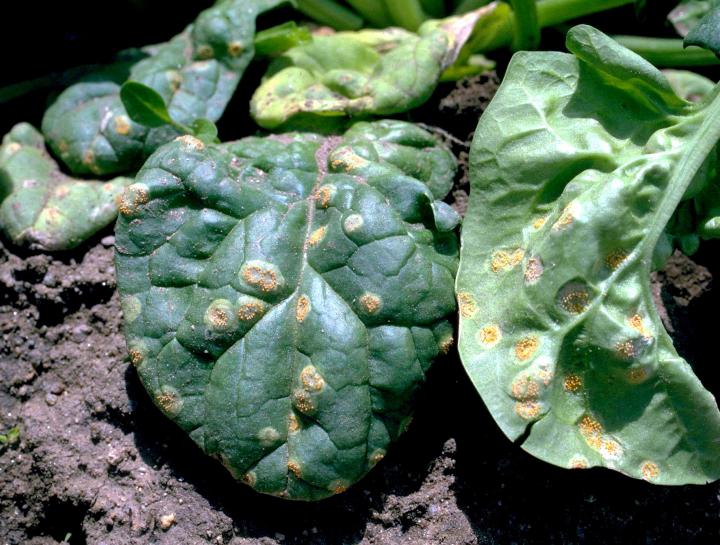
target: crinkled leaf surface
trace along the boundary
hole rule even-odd
[[[407,111],[424,103],[434,91],[444,70],[455,61],[479,19],[496,9],[496,3],[464,15],[441,20],[428,21],[420,28],[417,34],[397,28],[351,32],[341,32],[327,36],[315,36],[312,43],[290,49],[271,65],[266,79],[253,96],[251,103],[251,112],[258,124],[266,128],[274,128],[294,122],[324,124],[328,117],[387,115]]]
[[[358,123],[342,137],[323,138],[312,134],[288,134],[208,146],[187,135],[153,153],[123,197],[116,232],[116,264],[131,359],[156,404],[209,454],[220,459],[233,475],[261,492],[302,500],[318,499],[340,492],[362,477],[378,461],[409,421],[412,396],[434,357],[452,344],[452,328],[445,318],[455,308],[453,281],[457,263],[456,214],[440,200],[449,191],[456,166],[453,156],[423,130],[402,122]]]
[[[718,99],[692,104],[677,97],[660,71],[591,27],[579,26],[568,33],[568,47],[575,55],[551,52],[515,54],[496,97],[480,120],[471,151],[472,193],[462,235],[461,265],[456,286],[461,312],[459,347],[464,366],[503,431],[537,457],[563,467],[605,466],[651,482],[667,484],[700,483],[720,478],[720,415],[715,399],[703,387],[688,364],[678,356],[654,306],[649,281],[654,249],[677,204],[706,171],[702,163],[714,160],[720,127]]]
[[[195,119],[204,118],[215,121],[221,116],[254,53],[253,40],[257,15],[280,4],[286,0],[223,0],[202,13],[185,31],[166,43],[146,49],[151,54],[132,68],[129,79],[145,84],[158,92],[167,104],[170,116],[179,123],[189,126]],[[118,83],[110,81],[77,83],[64,91],[47,111],[43,120],[42,129],[52,149],[74,173],[101,175],[133,171],[140,167],[144,158],[160,145],[171,140],[179,134],[170,126],[149,129],[130,120],[120,100]]]
[[[17,124],[4,138],[0,151],[0,199],[0,228],[14,243],[44,250],[63,250],[73,248],[113,221],[117,215],[116,200],[131,180],[127,178],[117,178],[106,182],[74,179],[62,173],[55,161],[46,150],[42,135],[28,123]]]

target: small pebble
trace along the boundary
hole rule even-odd
[[[110,247],[114,245],[115,243],[115,237],[111,235],[110,235],[101,239],[101,244],[106,247]]]
[[[172,513],[159,517],[159,525],[162,530],[167,531],[176,521],[176,517],[174,513]]]

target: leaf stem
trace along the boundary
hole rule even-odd
[[[541,0],[537,5],[539,26],[543,28],[588,15],[633,3],[635,0]]]
[[[400,26],[412,31],[416,31],[427,18],[423,10],[419,0],[385,0],[385,5],[393,21]]]
[[[307,16],[312,18],[321,23],[332,27],[339,30],[357,30],[363,26],[363,20],[357,15],[350,10],[342,6],[331,0],[297,0],[297,9]]]
[[[392,20],[382,0],[346,0],[362,17],[374,25],[381,28],[392,26]]]
[[[710,51],[694,46],[683,48],[683,39],[669,39],[634,36],[612,36],[617,42],[638,54],[653,64],[660,67],[673,67],[715,65],[720,63],[719,59]]]
[[[514,33],[512,47],[514,51],[525,50],[534,50],[539,46],[540,40],[540,28],[538,19],[537,0],[511,0],[514,16]]]

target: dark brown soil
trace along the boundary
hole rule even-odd
[[[603,470],[569,471],[549,466],[527,455],[502,435],[467,379],[455,352],[437,362],[421,395],[413,426],[369,477],[340,496],[314,504],[290,503],[259,495],[235,481],[219,464],[202,454],[192,441],[163,417],[148,398],[126,356],[112,265],[112,239],[110,230],[83,249],[64,256],[24,255],[14,248],[0,247],[0,432],[20,425],[20,441],[0,449],[0,545],[44,545],[57,544],[122,545],[145,544],[317,545],[614,544],[716,544],[720,542],[719,486],[658,488]],[[714,388],[713,327],[718,295],[712,290],[709,270],[677,254],[654,282],[681,351],[698,363],[698,373]],[[708,245],[696,259],[716,271],[717,245]],[[456,191],[463,191],[461,175]],[[462,152],[462,140],[454,146]]]

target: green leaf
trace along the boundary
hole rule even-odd
[[[202,118],[194,121],[191,126],[193,135],[205,143],[210,144],[215,143],[219,143],[217,126],[211,121]]]
[[[513,441],[522,437],[522,447],[539,458],[564,468],[603,466],[659,484],[703,483],[720,478],[720,414],[715,400],[675,350],[654,306],[649,277],[655,256],[667,253],[666,224],[677,207],[695,188],[715,185],[712,174],[720,135],[720,101],[717,88],[706,101],[694,105],[677,97],[659,70],[591,27],[579,26],[569,31],[567,45],[573,55],[551,52],[515,54],[498,93],[480,120],[471,151],[471,198],[462,233],[461,266],[456,285],[461,312],[459,349],[465,368],[500,427]],[[680,243],[692,246],[690,237]]]
[[[113,221],[117,214],[116,200],[132,179],[126,178],[116,178],[109,181],[85,180],[75,179],[63,173],[55,161],[46,150],[42,135],[33,127],[25,122],[17,125],[4,137],[0,151],[0,198],[5,197],[0,206],[0,229],[13,243],[47,251],[67,250],[77,246]]]
[[[710,50],[717,55],[720,55],[720,3],[716,3],[711,9],[689,32],[685,38],[684,43],[687,46],[694,45],[702,47]]]
[[[121,86],[120,93],[120,97],[124,107],[130,119],[146,127],[155,128],[165,125],[172,125],[173,122],[168,112],[166,105],[162,96],[153,89],[141,83],[132,81],[128,81]]]
[[[294,21],[289,21],[280,25],[261,31],[256,34],[254,42],[256,55],[261,56],[275,56],[280,54],[293,47],[312,41],[312,36],[307,27],[298,27]]]
[[[17,443],[20,438],[20,431],[21,431],[19,426],[14,426],[5,433],[0,435],[0,445],[13,445]]]
[[[715,7],[720,3],[716,0],[684,0],[668,14],[668,19],[673,25],[678,34],[683,37],[687,36],[690,31]]]
[[[300,122],[323,126],[329,118],[341,119],[353,116],[386,115],[404,112],[423,104],[433,93],[444,71],[454,63],[481,17],[491,15],[497,4],[461,16],[425,23],[416,34],[397,28],[343,32],[328,36],[315,36],[312,43],[290,49],[270,66],[267,77],[251,99],[251,112],[258,124],[267,129],[292,126]]]
[[[541,39],[536,0],[511,0],[515,21],[514,27],[513,50],[517,51],[522,50],[533,50],[538,48]]]
[[[187,127],[197,118],[218,121],[254,54],[255,21],[258,15],[279,5],[286,0],[225,0],[200,13],[195,22],[168,42],[144,48],[149,57],[133,64],[128,79],[150,87],[161,96],[169,117],[176,123],[174,128],[165,122],[152,128],[132,122],[120,99],[120,86],[112,79],[81,82],[66,89],[46,111],[42,124],[42,130],[52,150],[75,175],[93,174],[97,176],[136,171],[151,152],[183,133],[178,127]],[[151,116],[149,122],[159,122],[158,116]]]
[[[450,190],[456,168],[455,158],[428,133],[406,122],[358,123],[343,136],[325,137],[307,133],[291,133],[210,146],[188,135],[155,151],[123,196],[116,231],[116,267],[130,357],[156,405],[210,455],[220,460],[234,476],[261,492],[299,500],[315,500],[343,491],[373,467],[410,420],[414,395],[434,357],[452,344],[452,328],[445,317],[455,309],[453,282],[457,261],[456,214],[440,201]]]

